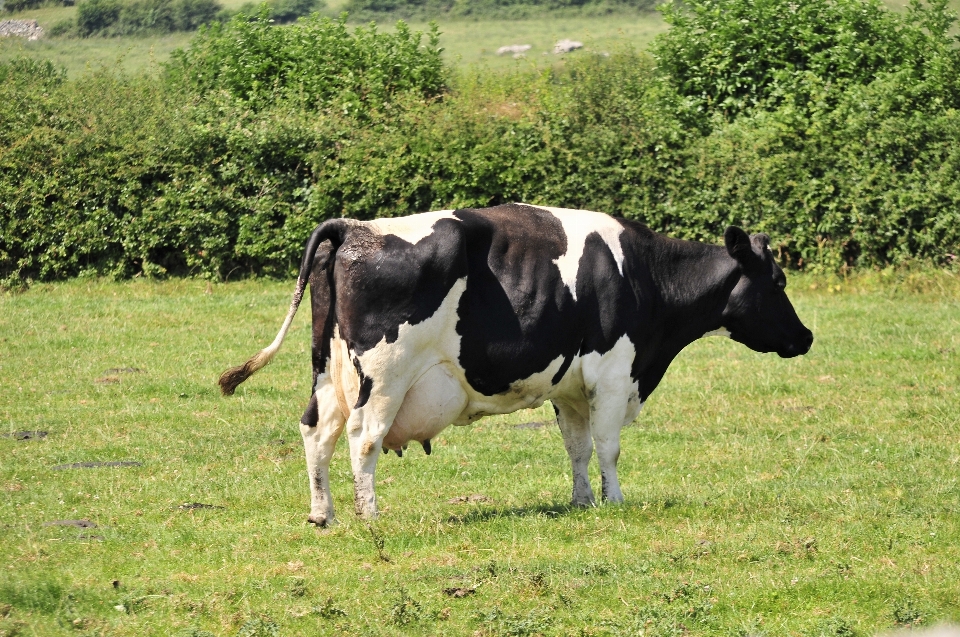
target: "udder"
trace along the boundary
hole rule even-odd
[[[466,406],[468,397],[458,381],[444,365],[438,364],[427,370],[408,391],[391,427],[384,440],[383,448],[395,450],[402,449],[411,441],[423,442],[431,439],[458,418]]]

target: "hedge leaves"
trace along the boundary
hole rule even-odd
[[[207,28],[155,78],[100,72],[73,82],[49,65],[21,61],[0,65],[0,278],[6,285],[92,273],[118,276],[184,274],[223,278],[253,274],[286,275],[296,267],[304,238],[316,223],[343,215],[364,219],[438,209],[519,201],[599,210],[635,218],[674,236],[716,241],[728,223],[770,233],[781,260],[795,267],[881,266],[918,258],[941,265],[955,264],[960,245],[960,62],[951,16],[941,0],[895,15],[871,0],[801,0],[788,6],[771,0],[690,0],[665,12],[674,26],[654,45],[655,60],[628,50],[607,57],[583,55],[542,73],[452,73],[442,66],[436,31],[414,34],[401,23],[392,34],[314,16],[289,27],[274,27],[266,13]]]

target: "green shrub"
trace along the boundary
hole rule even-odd
[[[174,29],[178,31],[193,31],[216,20],[223,6],[216,0],[173,0]]]
[[[217,19],[222,7],[216,0],[126,0],[84,0],[78,6],[76,26],[80,37],[167,33],[194,30]],[[72,25],[65,22],[57,26],[58,34],[67,33]]]
[[[891,12],[874,0],[809,0],[785,6],[772,0],[690,0],[681,7],[667,7],[664,15],[673,28],[658,38],[653,49],[665,81],[687,102],[688,113],[697,113],[705,137],[690,144],[686,172],[670,187],[670,202],[654,215],[659,225],[683,229],[690,236],[715,236],[724,223],[735,222],[766,229],[779,238],[784,258],[798,264],[813,263],[825,268],[884,263],[919,257],[945,262],[958,248],[958,180],[946,176],[955,168],[958,136],[956,110],[960,105],[960,50],[950,33],[955,20],[943,0],[934,0],[926,7],[914,0],[904,15]]]
[[[2,5],[3,12],[13,13],[25,10],[39,7],[43,4],[43,0],[3,0]]]
[[[260,7],[263,6],[271,19],[277,24],[284,24],[293,22],[300,18],[325,8],[326,4],[323,0],[268,0],[259,4],[252,2],[248,2],[242,5],[238,11],[225,13],[219,21],[227,22],[239,13],[257,20],[260,11]]]
[[[326,5],[320,0],[274,0],[268,3],[271,17],[278,23],[290,23],[301,17],[309,15],[314,12],[321,9]]]
[[[123,7],[118,0],[83,0],[78,4],[76,17],[78,34],[85,37],[104,32],[118,21]]]
[[[315,15],[287,28],[272,27],[268,9],[262,5],[259,15],[252,20],[240,15],[224,25],[217,23],[199,33],[186,50],[175,52],[169,71],[170,78],[201,94],[222,91],[257,108],[283,100],[294,100],[309,108],[326,109],[356,114],[382,109],[400,94],[413,93],[422,97],[436,96],[444,89],[445,76],[436,26],[431,27],[425,46],[421,45],[422,33],[412,31],[402,22],[397,24],[395,33],[379,33],[374,25],[349,32],[345,14],[336,20]]]
[[[76,23],[74,19],[70,18],[66,18],[56,22],[49,30],[49,34],[54,37],[56,37],[68,35],[74,32],[76,28]]]
[[[948,73],[935,84],[940,91],[947,90],[945,106],[960,105],[960,87],[957,83],[959,52],[949,30],[956,18],[946,8],[948,0],[932,0],[926,7],[917,0],[911,0],[907,12],[903,15],[886,10],[879,0],[801,0],[786,4],[780,0],[690,0],[662,6],[664,17],[672,28],[657,38],[652,49],[659,66],[679,94],[693,101],[704,112],[718,111],[729,118],[754,107],[773,108],[786,103],[803,108],[821,108],[825,100],[830,104],[850,86],[866,85],[888,73],[905,73],[917,75]]]
[[[133,0],[123,3],[118,19],[110,30],[110,35],[128,35],[140,33],[168,33],[176,30],[173,0]]]

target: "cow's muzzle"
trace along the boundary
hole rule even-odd
[[[804,329],[804,333],[795,341],[791,343],[784,349],[777,352],[780,357],[785,358],[790,358],[806,354],[811,348],[814,338],[812,333],[809,329]]]

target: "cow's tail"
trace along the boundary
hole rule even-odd
[[[312,271],[315,265],[325,268],[329,266],[336,251],[342,243],[350,227],[350,221],[344,219],[328,220],[318,226],[307,239],[295,288],[289,309],[279,332],[271,344],[257,353],[242,365],[228,369],[221,374],[218,381],[223,395],[232,395],[238,385],[269,363],[280,348],[301,302]],[[314,264],[314,258],[320,243],[329,239],[334,245],[323,263]]]

